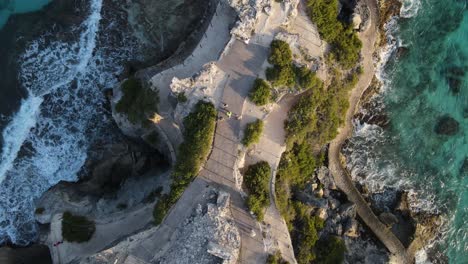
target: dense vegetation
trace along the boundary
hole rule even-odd
[[[62,236],[66,241],[73,242],[77,242],[79,243],[89,241],[93,235],[95,231],[95,223],[83,216],[74,215],[69,212],[64,212],[62,220]]]
[[[296,215],[294,221],[294,228],[291,233],[293,241],[293,246],[297,260],[299,264],[308,264],[315,260],[316,256],[314,248],[318,239],[318,231],[323,228],[324,221],[316,216],[311,216],[309,207],[299,202],[295,202],[294,205]]]
[[[310,90],[293,106],[288,115],[288,119],[285,123],[285,128],[287,135],[287,144],[292,147],[292,143],[306,140],[312,143],[322,145],[334,138],[336,136],[338,127],[342,125],[348,106],[349,108],[348,94],[351,89],[356,83],[358,79],[358,72],[352,72],[345,76],[336,70],[331,70],[330,75],[332,80],[326,91],[322,89]]]
[[[271,97],[271,88],[269,84],[263,80],[261,79],[256,79],[252,88],[249,94],[249,97],[252,102],[259,106],[262,106],[268,103]]]
[[[341,238],[334,236],[330,236],[324,241],[319,241],[316,248],[317,254],[317,263],[324,264],[330,264],[343,263],[344,259],[344,255],[346,251],[346,246],[344,242]]]
[[[242,143],[243,144],[247,147],[251,146],[251,145],[259,142],[261,135],[263,131],[264,125],[263,121],[259,119],[255,121],[246,125],[244,136]]]
[[[177,155],[177,160],[172,175],[173,180],[170,193],[162,196],[155,206],[153,213],[155,223],[160,224],[170,208],[180,197],[185,189],[197,175],[202,165],[206,159],[209,153],[215,129],[217,114],[215,107],[210,103],[199,101],[195,107],[194,111],[184,118],[184,141],[179,147]]]
[[[130,122],[134,124],[141,123],[144,125],[147,125],[149,121],[148,120],[153,114],[157,112],[157,108],[159,101],[159,97],[157,92],[155,92],[148,88],[143,86],[139,80],[132,77],[123,82],[121,89],[122,89],[123,94],[121,98],[115,107],[117,112],[126,114]]]
[[[313,179],[316,168],[324,162],[325,153],[320,151],[321,147],[336,137],[338,128],[344,123],[346,112],[349,106],[348,97],[349,92],[356,83],[359,75],[362,71],[360,67],[352,67],[357,64],[361,44],[354,32],[337,20],[337,0],[309,0],[309,14],[315,9],[313,19],[316,23],[323,38],[332,45],[331,57],[336,59],[343,68],[355,68],[345,73],[334,68],[329,69],[330,84],[325,88],[322,82],[309,69],[292,66],[296,88],[307,90],[290,110],[285,125],[287,148],[281,159],[276,178],[276,203],[281,214],[285,219],[291,234],[294,250],[298,263],[341,263],[346,249],[344,243],[338,238],[328,238],[318,241],[318,232],[323,226],[323,220],[311,214],[311,208],[295,199],[295,193],[304,189],[306,183]]]
[[[304,66],[300,67],[294,65],[292,59],[292,53],[288,43],[280,40],[273,40],[270,47],[270,54],[268,60],[273,66],[266,70],[266,75],[268,82],[269,80],[274,87],[281,87],[296,88],[300,90],[314,89],[318,89],[322,88],[323,84],[321,80],[317,78],[314,72]]]
[[[249,210],[253,212],[257,217],[258,221],[262,221],[264,216],[264,212],[265,208],[269,206],[270,202],[269,181],[271,174],[271,169],[269,164],[265,161],[261,161],[248,167],[244,175],[244,183],[247,189],[249,194],[247,199],[247,203]]]
[[[287,149],[282,156],[276,178],[276,202],[280,212],[287,222],[291,235],[298,263],[334,263],[327,260],[333,261],[341,258],[329,256],[333,252],[319,249],[322,247],[327,248],[329,242],[335,247],[333,254],[344,255],[343,247],[335,240],[326,240],[317,242],[316,233],[321,227],[320,219],[313,217],[306,211],[307,206],[295,201],[294,192],[304,189],[307,182],[314,178],[315,169],[324,162],[325,153],[314,151],[314,146],[317,150],[336,136],[338,127],[343,124],[346,111],[348,107],[348,92],[356,84],[358,72],[351,72],[344,76],[341,72],[332,69],[329,75],[333,78],[326,90],[318,89],[312,89],[306,92],[291,109],[285,124]]]
[[[308,14],[311,20],[315,23],[322,38],[331,45],[331,58],[337,61],[342,66],[348,69],[356,65],[359,59],[359,55],[362,44],[357,35],[349,24],[347,25],[338,20],[339,10],[338,11],[339,0],[307,0]]]

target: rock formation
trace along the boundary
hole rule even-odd
[[[183,118],[191,112],[193,108],[200,100],[212,102],[215,106],[219,104],[220,98],[222,94],[222,85],[224,85],[223,79],[225,79],[225,74],[214,62],[204,65],[202,71],[192,77],[183,79],[173,78],[170,87],[172,93],[176,98],[179,94],[183,94],[187,99],[185,102],[179,101],[174,112],[174,118],[177,122],[182,123]]]
[[[440,135],[446,135],[451,136],[457,134],[459,130],[459,125],[458,121],[451,117],[447,115],[445,115],[438,120],[436,125],[434,129],[435,132]]]
[[[230,195],[221,191],[217,193],[216,202],[212,203],[210,202],[204,206],[199,204],[195,211],[195,215],[191,218],[187,219],[177,240],[164,255],[157,260],[161,263],[176,264],[180,264],[184,263],[191,264],[196,262],[202,264],[214,263],[233,264],[237,262],[240,246],[240,235],[237,228],[230,218],[230,209],[229,211]],[[216,196],[214,193],[212,197]]]

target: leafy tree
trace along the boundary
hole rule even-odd
[[[260,106],[264,105],[268,103],[271,97],[271,89],[268,83],[261,79],[256,79],[254,83],[253,87],[249,94],[249,97],[252,102],[259,106]]]

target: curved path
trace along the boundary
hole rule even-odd
[[[397,263],[409,263],[413,262],[408,256],[405,248],[399,239],[378,219],[360,193],[356,188],[348,172],[341,161],[340,151],[344,142],[352,135],[353,129],[353,125],[352,120],[362,94],[370,84],[374,75],[374,68],[372,58],[377,34],[378,12],[377,4],[375,0],[366,0],[366,4],[370,8],[371,14],[371,23],[369,29],[365,32],[360,34],[359,36],[363,43],[362,51],[364,72],[361,76],[356,86],[351,92],[349,100],[350,106],[346,114],[345,126],[341,128],[336,138],[330,143],[329,152],[329,168],[339,189],[345,193],[350,201],[356,204],[357,212],[360,217],[392,254],[393,260]]]

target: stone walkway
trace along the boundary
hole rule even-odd
[[[411,263],[412,261],[407,255],[406,250],[399,239],[378,219],[360,193],[356,188],[348,172],[341,161],[341,149],[344,142],[352,135],[353,127],[353,117],[361,96],[370,84],[374,75],[374,66],[372,60],[377,33],[378,13],[378,8],[375,0],[366,0],[367,5],[371,11],[371,24],[369,28],[366,32],[360,34],[359,36],[363,43],[362,54],[364,59],[363,64],[364,73],[361,76],[356,86],[352,91],[349,99],[350,105],[346,115],[345,126],[339,129],[339,133],[335,139],[330,143],[329,152],[329,168],[339,189],[346,194],[348,199],[356,205],[358,215],[393,255],[393,258],[396,263]]]
[[[261,161],[267,161],[272,169],[272,174],[270,180],[270,205],[265,212],[264,221],[266,225],[265,232],[267,233],[266,246],[269,253],[273,253],[279,250],[283,258],[290,263],[297,263],[295,257],[289,232],[285,221],[277,209],[275,201],[275,179],[277,170],[282,154],[286,149],[285,142],[284,122],[287,118],[287,113],[297,99],[292,96],[285,96],[279,103],[274,105],[274,107],[268,115],[264,119],[262,116],[263,112],[259,111],[257,107],[248,100],[244,107],[244,115],[245,123],[251,122],[257,119],[263,119],[264,123],[264,130],[258,144],[254,145],[250,151],[248,151],[245,160],[246,166]]]

